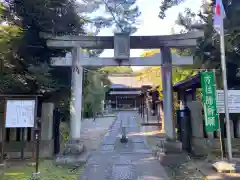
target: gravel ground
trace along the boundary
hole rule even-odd
[[[191,161],[191,160],[179,165],[174,165],[164,166],[165,170],[170,178],[172,180],[204,180],[204,176],[199,172]]]

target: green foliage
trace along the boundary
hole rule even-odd
[[[12,167],[6,168],[4,169],[4,173],[3,171],[2,173],[0,169],[0,179],[3,180],[52,180],[60,179],[63,180],[77,180],[82,173],[83,173],[84,165],[79,167],[80,168],[72,169],[57,167],[52,163],[52,160],[43,160],[45,161],[40,161],[40,165],[39,170],[41,173],[39,178],[33,178],[32,175],[33,171],[34,173],[35,168],[34,166],[32,167],[24,165],[25,164],[21,162],[21,164],[10,166]]]
[[[11,0],[0,3],[0,22],[5,21],[7,25],[1,25],[0,38],[0,74],[0,93],[7,93],[23,94],[28,93],[41,93],[46,95],[53,96],[63,109],[68,109],[69,103],[69,96],[66,96],[66,92],[70,92],[71,74],[71,69],[63,67],[49,67],[50,58],[54,56],[64,56],[70,49],[61,50],[48,48],[46,45],[46,40],[39,36],[40,32],[59,35],[72,34],[90,34],[94,35],[98,33],[100,28],[113,26],[116,31],[127,32],[132,33],[136,31],[136,25],[137,19],[140,14],[138,8],[135,4],[135,0],[101,1],[96,0],[92,1],[89,0],[76,2],[73,0]],[[92,116],[92,114],[100,111],[100,101],[103,100],[106,89],[105,85],[109,84],[107,77],[107,72],[132,72],[131,68],[115,68],[115,70],[110,70],[111,68],[106,70],[92,69],[93,74],[86,72],[84,76],[84,114],[87,116]],[[92,18],[90,14],[102,7],[105,7],[105,12],[111,16],[110,18],[102,17]],[[88,50],[90,56],[98,56],[103,50]],[[86,32],[84,28],[90,24],[96,31],[90,32]]]
[[[220,38],[217,32],[213,28],[213,15],[214,3],[207,3],[203,4],[201,12],[197,14],[192,13],[190,9],[187,9],[185,13],[179,15],[178,24],[183,26],[187,31],[191,31],[197,29],[204,30],[205,34],[204,38],[200,39],[197,47],[195,51],[191,51],[195,58],[196,67],[204,69],[221,69],[220,46]],[[225,9],[227,17],[224,19],[225,41],[225,45],[226,57],[228,73],[228,79],[229,87],[234,87],[238,86],[239,82],[237,82],[235,72],[236,74],[236,68],[239,67],[240,63],[239,59],[240,55],[240,21],[238,17],[240,13],[240,1],[231,1],[231,3],[227,0],[223,0],[224,9]],[[220,88],[222,86],[221,71],[217,71],[217,81]],[[197,17],[199,19],[195,25]]]
[[[162,98],[162,80],[161,71],[161,67],[148,67],[140,72],[139,77],[138,75],[137,80],[142,81],[140,80],[144,79],[153,84],[153,86],[158,87],[158,90],[160,94],[160,98]],[[182,67],[182,68],[173,67],[172,72],[173,80],[173,84],[174,84],[187,78],[195,74],[197,72],[190,68],[186,68]],[[143,53],[143,56],[151,56],[155,54],[155,53],[159,53],[159,50],[153,50],[151,51],[147,51]],[[176,52],[176,50],[172,50],[172,52]]]
[[[164,0],[161,2],[159,16],[162,20],[163,19],[167,16],[165,14],[168,9],[181,3],[185,1],[177,0]]]
[[[135,5],[136,1],[137,0],[103,0],[99,2],[99,1],[95,0],[96,4],[100,7],[104,7],[106,15],[97,17],[92,19],[91,21],[95,23],[93,24],[99,29],[103,27],[114,27],[114,31],[117,32],[126,32],[131,34],[136,32],[137,28],[137,22],[139,15],[140,17],[140,12],[138,8],[139,7]]]
[[[105,99],[105,94],[109,87],[110,83],[108,79],[107,80],[107,75],[113,73],[131,73],[133,72],[131,68],[132,67],[104,67],[99,69],[85,70],[84,77],[83,88],[84,86],[83,93],[83,111],[83,116],[86,117],[92,117],[96,114],[102,111],[102,106],[101,102]]]
[[[23,89],[25,89],[23,79],[24,78],[22,74],[21,74],[17,72],[23,70],[19,68],[18,67],[19,62],[15,60],[15,54],[17,47],[19,44],[19,40],[21,37],[21,33],[22,33],[21,29],[15,26],[11,26],[3,25],[1,26],[0,27],[0,91],[1,93],[5,92],[9,92],[14,88],[18,90]]]
[[[4,12],[5,8],[2,2],[0,2],[0,23],[2,23],[4,16]]]
[[[100,112],[101,110],[101,101],[104,100],[105,96],[106,87],[104,87],[103,81],[102,79],[104,78],[103,74],[100,73],[96,71],[88,71],[85,73],[84,80],[84,85],[83,94],[84,108],[83,106],[84,112],[84,117],[91,117]]]
[[[111,73],[109,74],[114,73],[118,74],[127,73],[133,73],[133,71],[131,67],[122,66],[114,67],[110,66],[108,67],[104,67],[100,69],[101,72],[106,73]]]
[[[6,87],[0,87],[6,93],[38,93],[53,92],[61,88],[62,82],[61,76],[56,76],[54,68],[49,68],[48,63],[51,56],[58,55],[63,55],[65,51],[59,50],[55,50],[49,49],[46,45],[46,41],[39,36],[39,32],[49,32],[59,34],[67,34],[82,33],[82,24],[79,20],[79,17],[75,11],[73,1],[63,0],[58,1],[40,0],[33,1],[29,0],[11,0],[4,3],[3,14],[4,19],[8,24],[4,29],[8,28],[8,34],[5,32],[1,34],[1,43],[5,53],[1,55],[1,63],[5,73],[1,78]],[[10,30],[20,31],[17,35],[11,34]],[[10,86],[11,81],[15,86]],[[65,82],[67,87],[68,84]]]

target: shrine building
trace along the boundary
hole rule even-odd
[[[106,95],[106,100],[107,104],[111,106],[111,108],[116,109],[136,109],[140,107],[140,101],[139,97],[142,92],[144,86],[151,86],[151,83],[150,83],[145,80],[138,81],[136,74],[112,74],[108,76],[108,78],[111,82],[111,86],[109,90]]]

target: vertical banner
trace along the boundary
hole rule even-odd
[[[218,121],[218,116],[216,102],[216,92],[215,77],[215,73],[213,72],[201,72],[201,82],[202,94],[202,98],[204,110],[205,124],[205,128],[207,132],[213,132],[217,130],[218,130],[219,126]]]

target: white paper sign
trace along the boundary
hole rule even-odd
[[[240,90],[228,90],[228,105],[229,113],[240,113]],[[224,94],[223,90],[217,90],[217,108],[219,113],[225,113],[224,106]]]
[[[35,100],[7,100],[6,115],[6,122],[5,127],[8,128],[17,128],[30,127],[34,127],[35,106]]]

